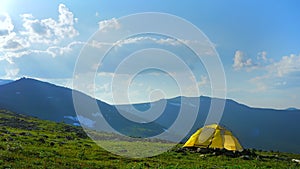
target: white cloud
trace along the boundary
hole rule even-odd
[[[20,68],[8,68],[10,69],[5,69],[6,76],[5,74],[4,79],[15,79],[17,76],[20,70],[18,69]]]
[[[3,14],[0,14],[0,50],[5,53],[6,52],[17,51],[29,46],[29,44],[24,40],[19,37],[14,31],[14,26],[10,17],[7,13]]]
[[[171,38],[167,38],[163,39],[164,38],[161,39],[157,39],[153,40],[157,42],[155,43],[166,45],[164,44],[175,46],[180,45],[180,42],[177,40]]]
[[[267,54],[267,52],[266,51],[262,51],[258,53],[257,59],[259,60],[268,61]]]
[[[23,49],[25,47],[16,39],[10,39],[6,41],[2,46],[3,51],[15,51]]]
[[[234,61],[233,68],[236,70],[243,69],[241,68],[249,67],[253,66],[252,61],[253,60],[249,58],[245,58],[244,53],[241,51],[237,50],[235,53],[234,57]]]
[[[152,43],[164,45],[170,45],[174,46],[181,45],[180,42],[174,39],[168,38],[156,38],[148,36],[144,36],[142,37],[135,37],[129,38],[122,40],[120,40],[114,43],[102,42],[98,42],[100,41],[93,40],[86,45],[88,45],[95,48],[101,48],[105,46],[115,46],[122,47],[123,45],[127,45],[141,43],[151,42]]]
[[[74,27],[74,23],[78,22],[78,18],[74,18],[74,17],[73,13],[69,11],[69,10],[64,4],[60,4],[59,7],[59,20],[58,25],[60,29],[56,29],[57,31],[57,35],[63,37],[65,37],[66,36],[71,38],[77,36],[79,34],[77,30]]]
[[[198,82],[197,83],[199,87],[200,87],[204,86],[208,84],[208,80],[207,76],[202,75],[200,78],[200,81]]]
[[[88,45],[94,48],[99,48],[100,49],[104,47],[105,46],[110,46],[114,44],[110,43],[104,42],[95,41],[97,40],[93,40],[86,45]]]
[[[52,41],[57,41],[51,38],[54,37],[52,29],[55,27],[55,21],[52,19],[47,19],[39,21],[38,19],[34,19],[34,17],[30,14],[25,14],[21,15],[23,22],[23,26],[25,29],[25,31],[22,31],[21,34],[27,37],[30,42],[37,43],[52,43]]]
[[[159,39],[147,36],[143,36],[145,37],[137,37],[129,38],[122,40],[120,40],[113,44],[119,47],[122,47],[124,45],[140,43],[151,42],[159,44],[167,44],[171,45],[173,44],[174,46],[174,40],[169,39],[171,38],[165,39]]]
[[[263,75],[265,76],[261,76],[255,77],[251,79],[250,78],[250,82],[254,84],[257,87],[249,91],[252,92],[262,92],[267,91],[268,88],[270,88],[266,82],[267,79],[269,79],[269,75]]]
[[[11,34],[14,28],[14,24],[13,26],[10,16],[6,13],[2,14],[0,14],[0,37],[3,38],[1,37],[6,36],[10,34],[10,32]]]
[[[97,88],[95,90],[97,91],[101,91],[105,93],[110,92],[111,92],[111,87],[110,83],[105,83],[105,84],[94,87]]]
[[[149,48],[149,45],[159,45],[169,46],[180,47],[184,47],[184,45],[191,47],[197,48],[198,52],[204,56],[213,56],[216,54],[214,48],[207,42],[202,42],[194,40],[181,39],[177,39],[165,37],[155,37],[150,35],[146,35],[144,36],[132,37],[116,41],[117,42],[103,42],[101,41],[93,40],[88,43],[89,46],[100,49],[109,46],[122,47],[125,45],[148,45],[144,48]],[[115,29],[117,28],[113,28],[114,22],[112,21],[102,21],[104,25],[108,24],[111,26],[103,26],[106,28],[103,28],[105,32],[109,30],[109,28]]]
[[[100,21],[98,24],[99,24],[99,30],[103,32],[106,32],[110,29],[118,29],[120,28],[120,24],[116,18],[112,18],[112,19]]]
[[[178,40],[171,38],[157,38],[148,36],[145,36],[141,37],[135,37],[129,38],[122,40],[120,40],[113,44],[114,45],[121,47],[124,45],[130,44],[150,42],[162,45],[168,45],[175,46],[184,45],[181,43],[184,43],[188,45],[193,44],[198,44],[200,43],[196,41],[182,40],[183,39]]]
[[[270,72],[268,73],[273,73],[276,75],[274,76],[282,77],[291,73],[298,72],[300,73],[300,55],[291,54],[290,56],[283,56],[281,60],[277,62],[275,62],[268,66],[267,69]]]
[[[266,72],[263,75],[257,76],[251,79],[250,78],[250,82],[256,85],[256,89],[252,90],[257,92],[262,91],[267,91],[268,89],[272,89],[280,87],[285,87],[283,88],[292,87],[297,87],[299,83],[300,77],[300,55],[291,54],[290,56],[284,56],[278,61],[269,63],[262,69],[261,70]]]
[[[44,54],[48,55],[52,55],[52,53],[48,51],[40,50],[31,49],[29,50],[25,50],[16,52],[12,52],[8,51],[1,55],[3,56],[0,57],[0,61],[5,60],[9,63],[12,64],[14,64],[14,60],[12,59],[17,58],[19,58],[23,56],[27,56],[31,54],[39,54],[44,55]]]
[[[74,41],[68,44],[68,45],[63,47],[59,46],[52,46],[47,48],[46,52],[48,52],[52,57],[56,57],[58,55],[63,55],[67,53],[69,53],[73,50],[74,46],[83,45],[87,44],[84,42],[78,41]]]
[[[275,85],[278,86],[283,86],[287,85],[287,82],[286,81],[282,81],[280,82],[276,82]]]
[[[243,51],[238,50],[235,52],[234,59],[233,68],[236,70],[245,70],[249,72],[249,71],[258,70],[266,70],[266,67],[270,66],[271,64],[275,63],[273,59],[267,57],[267,52],[265,51],[258,52],[256,56],[256,60],[252,60],[252,58],[247,58]]]
[[[60,4],[58,8],[59,15],[58,17],[58,21],[55,20],[51,18],[41,19],[42,20],[37,19],[36,20],[32,14],[23,14],[21,15],[23,22],[23,26],[25,30],[26,31],[20,31],[21,35],[25,36],[31,43],[41,43],[48,44],[57,43],[61,41],[62,39],[67,38],[72,38],[78,35],[78,31],[74,28],[74,23],[78,22],[77,21],[73,14],[64,4]]]
[[[24,14],[20,15],[22,19],[22,27],[18,28],[19,31],[16,31],[11,19],[8,14],[0,14],[0,61],[6,60],[8,63],[13,64],[15,59],[23,56],[27,56],[33,54],[38,54],[43,57],[48,56],[54,57],[58,55],[63,55],[67,53],[72,51],[75,45],[80,45],[85,43],[76,41],[71,42],[73,37],[77,36],[79,34],[74,25],[77,21],[73,14],[63,3],[58,6],[58,19],[47,18],[43,19],[37,19],[31,14]],[[69,43],[68,46],[64,44]]]
[[[155,38],[147,37],[136,37],[132,38],[128,38],[123,40],[120,40],[113,44],[119,47],[122,47],[124,45],[138,43],[144,41],[153,41],[157,40]]]
[[[114,78],[116,74],[111,72],[98,72],[97,75],[99,77],[104,78],[102,77]]]

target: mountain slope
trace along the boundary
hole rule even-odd
[[[253,168],[254,165],[257,168],[296,168],[300,166],[290,159],[300,159],[300,155],[283,153],[255,152],[259,155],[267,155],[271,157],[277,157],[285,159],[279,161],[277,158],[255,159],[250,159],[234,158],[222,155],[217,156],[212,154],[204,154],[185,152],[180,152],[172,150],[151,158],[132,159],[115,155],[105,150],[98,146],[90,139],[86,136],[81,128],[65,124],[42,120],[18,114],[3,110],[0,110],[0,129],[1,133],[0,146],[0,168],[49,168],[53,169],[62,168],[149,168]],[[102,137],[115,137],[115,135],[108,133],[97,133]],[[139,147],[139,153],[144,153],[143,147]],[[120,140],[119,145],[124,144]],[[163,145],[163,142],[157,145]]]
[[[0,86],[0,108],[43,119],[66,123],[74,125],[79,125],[78,118],[84,118],[89,120],[83,120],[81,125],[104,131],[111,132],[111,130],[106,130],[102,123],[98,121],[105,119],[116,130],[128,136],[141,137],[148,137],[157,135],[167,130],[173,124],[177,117],[181,107],[180,106],[181,102],[189,107],[194,107],[194,103],[198,100],[200,104],[197,117],[191,131],[187,136],[184,141],[195,131],[204,125],[210,106],[212,98],[207,97],[193,98],[179,97],[150,103],[146,103],[133,105],[134,108],[144,111],[151,107],[165,103],[166,107],[160,116],[150,123],[143,123],[144,121],[148,121],[147,117],[134,113],[134,109],[129,105],[121,105],[120,108],[125,112],[130,112],[129,115],[142,123],[136,123],[125,118],[119,113],[116,107],[97,100],[101,113],[96,119],[94,115],[100,113],[91,108],[90,103],[94,99],[82,93],[77,92],[84,106],[83,111],[87,111],[84,117],[77,116],[73,105],[72,94],[72,90],[67,88],[61,87],[48,83],[26,78],[22,79]],[[253,108],[240,104],[232,100],[225,100],[225,109],[220,123],[234,133],[244,147],[269,150],[300,153],[300,135],[297,134],[300,129],[298,122],[300,118],[300,111],[295,109],[285,110],[280,110]],[[185,113],[188,115],[188,109]]]
[[[278,151],[300,153],[300,135],[296,134],[300,129],[299,123],[300,115],[300,110],[278,110],[272,109],[252,108],[238,103],[232,100],[228,99],[225,102],[225,106],[222,118],[220,124],[231,130],[245,148],[254,148],[258,149]],[[176,111],[175,110],[179,111],[181,103],[187,105],[191,105],[191,103],[195,103],[195,99],[199,99],[200,105],[197,118],[191,131],[183,141],[187,140],[198,128],[203,127],[209,111],[210,105],[212,100],[218,98],[211,98],[202,96],[199,98],[193,98],[179,97],[167,100],[166,111],[158,118],[154,121],[168,128],[173,123],[177,116]],[[154,106],[163,100],[152,103],[138,104],[132,106],[138,109],[142,110],[149,107],[150,104]],[[128,111],[130,110],[130,105],[122,105],[122,108]]]
[[[8,84],[9,83],[13,82],[13,80],[0,79],[0,85]]]
[[[22,79],[0,86],[0,108],[4,108],[12,111],[44,119],[60,122],[64,121],[64,116],[75,116],[75,112],[71,98],[72,93],[70,89],[65,88],[56,86],[52,84],[35,80],[34,79],[22,78]]]
[[[94,99],[80,92],[75,92],[77,97],[81,100],[85,111],[85,116],[77,116],[74,108],[72,96],[72,90],[67,88],[61,87],[48,83],[26,78],[21,79],[8,84],[0,86],[0,108],[10,110],[19,113],[47,120],[58,122],[64,122],[75,125],[79,125],[78,117],[79,118],[87,119],[82,121],[84,126],[99,130],[104,129],[102,125],[96,122],[97,121],[93,114],[100,113],[93,109],[89,105]],[[115,107],[107,104],[98,100],[96,100],[102,113],[101,118],[105,118],[115,129],[126,135],[136,137],[147,137],[155,135],[163,131],[163,127],[156,123],[144,124],[140,124],[134,123],[119,115]]]

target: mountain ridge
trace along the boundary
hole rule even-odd
[[[224,99],[224,100],[233,102],[242,106],[245,106],[251,108],[260,109],[279,110],[289,110],[291,111],[298,110],[296,111],[300,110],[300,109],[294,107],[282,108],[263,107],[250,106],[245,103],[242,103],[231,98],[224,98],[212,97],[204,95],[202,95],[197,97],[193,96],[192,97],[186,96],[176,96],[168,98],[163,98],[153,101],[152,102],[156,102],[162,100],[172,100],[180,98],[199,98],[218,99]],[[82,91],[78,91],[62,85],[58,85],[50,82],[38,80],[33,78],[25,77],[23,77],[16,80],[4,80],[9,82],[1,85],[11,84],[10,83],[20,82],[24,80],[47,84],[48,85],[52,86],[52,85],[59,88],[63,88],[68,90],[75,91],[83,93],[83,92]],[[106,102],[107,101],[97,99],[97,100],[113,106],[116,106],[129,105],[124,103],[120,104],[113,104]],[[151,102],[139,102],[137,103],[129,103],[134,105],[151,103]],[[91,98],[96,99],[91,96],[85,93],[84,94],[90,97]],[[2,79],[0,79],[0,83]]]
[[[82,128],[69,125],[62,123],[57,123],[30,117],[0,109],[0,129],[1,133],[0,146],[0,152],[1,156],[0,165],[3,168],[42,168],[74,168],[214,168],[217,166],[221,168],[227,167],[231,168],[250,168],[254,166],[265,168],[297,168],[299,165],[294,159],[300,159],[300,154],[294,154],[274,152],[264,152],[252,150],[259,158],[248,156],[241,156],[237,158],[223,154],[212,154],[216,152],[209,152],[205,154],[193,152],[186,152],[178,148],[183,145],[180,144],[166,152],[150,158],[133,159],[126,157],[114,154],[114,152],[105,150],[98,145],[86,135]],[[103,140],[103,144],[108,139],[116,140],[116,152],[122,152],[126,155],[125,147],[128,146],[128,140],[111,133],[103,133],[97,132],[98,140]],[[169,144],[158,140],[149,140],[142,145],[153,146],[159,148],[169,146]],[[147,153],[147,151],[139,147],[135,153],[135,155]]]
[[[279,151],[293,152],[300,153],[300,136],[292,134],[300,129],[297,125],[297,119],[300,119],[300,110],[282,110],[274,109],[254,108],[237,102],[231,99],[226,99],[224,111],[220,124],[226,127],[234,133],[239,139],[242,145],[247,148],[252,148]],[[23,78],[14,82],[0,86],[0,108],[10,110],[19,113],[57,122],[63,122],[74,125],[79,124],[78,117],[74,108],[72,96],[72,89],[55,85],[50,83],[28,78]],[[162,114],[151,123],[143,123],[140,125],[131,122],[127,119],[120,115],[114,106],[98,100],[97,103],[101,109],[102,117],[106,120],[118,130],[122,130],[123,134],[140,137],[146,137],[155,135],[167,130],[177,118],[181,102],[183,97],[188,100],[182,104],[189,104],[194,101],[198,97],[191,97],[179,96],[174,98],[161,100],[151,103],[146,103],[134,104],[133,107],[139,110],[147,110],[151,104],[155,106],[161,101],[166,101],[166,108]],[[197,117],[191,130],[186,137],[188,137],[199,128],[203,126],[208,114],[211,100],[219,98],[211,98],[206,96],[202,96],[198,98],[200,101],[200,106]],[[77,92],[87,105],[85,110],[89,110],[89,103],[93,98],[80,92]],[[91,109],[90,115],[84,117],[88,119],[93,120],[93,114],[101,113]],[[131,113],[131,105],[122,105],[125,112]],[[92,121],[95,127],[102,128],[101,124]],[[141,117],[131,114],[131,116],[143,121]],[[146,133],[142,128],[149,129]],[[83,125],[91,125],[89,124],[80,124]],[[135,128],[139,128],[137,132]],[[183,142],[188,138],[184,138]]]
[[[4,85],[9,83],[14,82],[13,80],[5,79],[0,79],[0,85]]]

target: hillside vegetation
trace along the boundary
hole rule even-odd
[[[0,85],[0,108],[22,114],[56,122],[63,122],[73,125],[79,125],[78,117],[82,117],[87,120],[80,120],[86,126],[92,126],[93,129],[103,130],[113,132],[104,125],[103,120],[107,121],[115,130],[125,135],[146,138],[159,135],[172,126],[178,117],[181,108],[185,107],[184,113],[188,115],[198,103],[200,105],[195,122],[189,121],[193,126],[185,139],[186,140],[196,131],[203,126],[207,118],[212,102],[225,102],[225,106],[222,118],[219,124],[225,127],[234,134],[245,148],[252,148],[266,150],[270,150],[300,154],[300,135],[295,133],[300,130],[299,126],[300,110],[294,109],[284,110],[266,109],[250,107],[229,99],[221,99],[202,96],[198,97],[179,97],[156,101],[156,102],[117,106],[122,109],[123,113],[113,105],[107,104],[101,100],[97,100],[83,93],[77,92],[70,89],[34,79],[26,78],[23,78],[4,85]],[[142,113],[135,113],[133,107],[142,111],[147,111],[151,106],[151,110],[160,109],[160,105],[164,105],[164,102],[167,103],[160,116],[155,119],[146,119],[146,116],[140,116]],[[79,109],[78,104],[74,104],[72,94],[75,94],[75,98],[79,99]],[[187,132],[178,128],[174,134]],[[80,110],[77,117],[74,105]],[[130,118],[124,118],[122,114],[126,113]],[[170,136],[169,140],[177,140],[175,135],[175,139]],[[98,106],[94,106],[96,101]],[[149,121],[148,124],[143,122]],[[135,119],[134,121],[128,119]]]
[[[203,154],[186,151],[177,151],[181,144],[169,151],[154,157],[138,159],[127,158],[115,155],[103,149],[95,144],[84,132],[80,127],[76,127],[61,123],[56,123],[14,113],[4,110],[0,110],[0,164],[1,168],[88,168],[177,168],[300,168],[300,165],[290,159],[300,159],[300,154],[295,154],[268,152],[255,152],[261,156],[279,157],[277,158],[255,158],[247,159],[238,157],[234,158],[223,155],[214,155],[213,153]],[[100,133],[99,137],[116,137],[111,133]],[[154,144],[169,144],[158,141]],[[140,146],[140,152],[143,153],[143,145]],[[120,145],[123,144],[122,139],[120,139]]]

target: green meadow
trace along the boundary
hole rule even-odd
[[[135,169],[140,168],[237,168],[292,168],[300,168],[299,164],[291,160],[294,159],[300,159],[300,154],[294,154],[275,152],[270,152],[251,150],[258,154],[256,158],[231,157],[224,155],[217,155],[213,153],[208,153],[204,154],[188,151],[178,151],[182,145],[179,144],[168,150],[173,144],[159,140],[146,142],[139,142],[137,138],[134,144],[116,137],[115,141],[103,140],[98,142],[99,145],[104,145],[104,147],[110,147],[116,155],[102,148],[89,138],[81,128],[72,126],[62,123],[57,123],[38,119],[17,114],[0,109],[0,168],[14,168],[18,169],[23,168],[83,168],[87,169],[96,168],[131,168]],[[135,154],[130,154],[130,156],[143,156],[148,153],[152,153],[159,152],[163,150],[167,151],[152,157],[142,158],[130,158],[122,156],[128,154],[126,148],[132,149]],[[115,137],[115,135],[110,133],[97,133],[101,138],[110,137]],[[157,147],[151,151],[148,147]],[[266,156],[275,158],[259,158]]]

